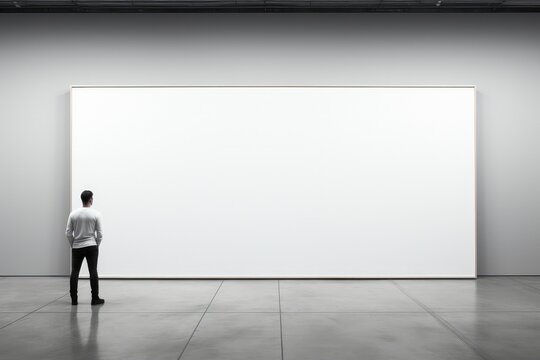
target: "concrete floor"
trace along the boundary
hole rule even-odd
[[[80,306],[72,307],[67,292],[68,280],[64,278],[9,278],[0,278],[0,360],[23,359],[140,359],[225,360],[229,359],[270,360],[339,360],[343,359],[390,360],[484,359],[503,360],[540,359],[540,277],[489,277],[476,280],[325,280],[101,280],[101,295],[108,301],[102,307],[91,307],[88,280],[80,281]]]

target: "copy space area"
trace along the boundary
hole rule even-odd
[[[94,192],[94,207],[104,215],[104,238],[99,260],[100,276],[117,277],[475,277],[475,96],[473,87],[73,87],[72,91],[72,208],[80,207],[79,193],[87,188]]]

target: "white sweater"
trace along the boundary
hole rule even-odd
[[[82,207],[71,212],[67,221],[66,236],[72,248],[81,248],[91,246],[100,245],[103,236],[102,227],[101,214],[96,210],[86,207]]]

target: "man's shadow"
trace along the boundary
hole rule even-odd
[[[86,337],[82,334],[87,333],[83,330],[81,333],[81,325],[79,322],[79,316],[87,316],[87,313],[78,313],[76,308],[73,308],[70,314],[70,328],[72,336],[72,358],[79,360],[99,360],[101,359],[99,351],[98,337],[99,319],[99,312],[102,306],[91,306],[92,310],[88,332]],[[85,321],[81,321],[84,325]]]

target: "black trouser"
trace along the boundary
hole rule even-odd
[[[80,268],[85,257],[86,259],[90,276],[90,281],[92,296],[93,300],[99,298],[99,291],[97,267],[98,259],[98,246],[87,246],[89,247],[77,248],[72,249],[72,268],[70,280],[70,293],[72,298],[77,296],[78,283]]]

